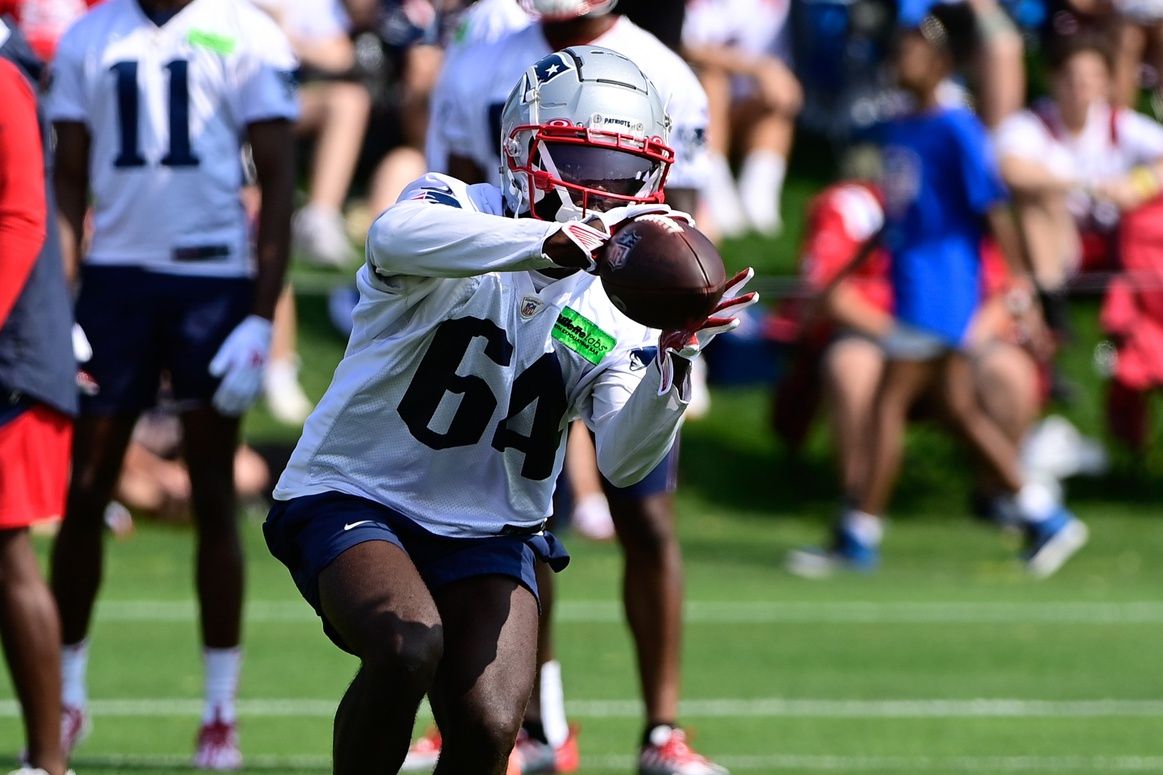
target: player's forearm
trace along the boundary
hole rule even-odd
[[[88,204],[90,139],[87,128],[78,122],[55,122],[54,131],[57,138],[53,179],[62,255],[66,275],[71,282],[75,282],[83,255],[84,219]]]
[[[290,223],[293,206],[294,184],[294,156],[290,125],[284,121],[275,121],[258,129],[251,127],[252,149],[261,196],[261,202],[256,241],[256,255],[257,271],[253,314],[273,320],[275,306],[282,290],[290,253]]]
[[[543,253],[543,244],[548,236],[557,230],[557,224],[531,219],[512,219],[424,201],[404,201],[388,209],[374,223],[368,235],[368,255],[377,271],[389,275],[397,274],[428,277],[466,277],[494,271],[520,271],[555,266]]]
[[[688,402],[687,365],[684,361],[681,375],[677,373],[668,391],[659,396],[660,370],[652,365],[646,369],[644,377],[625,404],[617,411],[596,423],[596,444],[598,469],[615,486],[624,487],[639,482],[665,457],[675,440],[683,412]]]

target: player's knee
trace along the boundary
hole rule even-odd
[[[638,499],[615,500],[610,503],[612,513],[617,525],[619,539],[626,553],[640,560],[660,558],[677,547],[677,538],[669,496],[661,495]]]
[[[506,703],[495,702],[479,710],[469,729],[465,730],[465,742],[472,747],[480,759],[492,761],[504,761],[509,755],[522,722],[522,707],[524,703]]]
[[[443,635],[441,626],[404,621],[393,613],[385,612],[377,615],[377,621],[368,630],[369,635],[360,649],[360,655],[366,669],[398,685],[413,686],[423,692],[430,685],[443,653]]]

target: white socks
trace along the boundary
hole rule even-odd
[[[543,664],[540,669],[540,679],[541,723],[548,743],[555,749],[561,746],[568,737],[569,731],[564,702],[564,696],[560,663],[554,659]]]
[[[205,677],[204,684],[205,702],[203,716],[203,723],[210,723],[216,718],[227,723],[233,723],[236,719],[235,700],[242,655],[241,647],[218,649],[205,648],[203,652]]]
[[[744,211],[752,226],[761,234],[770,236],[778,233],[782,227],[780,208],[782,188],[786,172],[786,160],[774,151],[757,150],[751,152],[745,157],[740,172],[738,189]]]
[[[1030,481],[1025,484],[1013,498],[1023,520],[1027,522],[1040,522],[1049,518],[1057,511],[1059,504],[1056,495],[1046,484],[1036,481]]]
[[[705,204],[710,211],[713,220],[724,237],[736,237],[746,232],[748,226],[741,201],[728,160],[723,155],[712,152],[708,154],[709,167],[705,186],[702,193]]]
[[[61,645],[62,697],[62,705],[74,708],[83,708],[87,706],[87,691],[86,682],[88,651],[88,639],[73,645]]]
[[[873,515],[853,509],[845,513],[842,520],[843,527],[862,544],[875,547],[881,544],[884,533],[884,525],[882,519]]]

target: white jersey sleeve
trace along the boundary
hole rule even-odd
[[[542,245],[547,237],[559,229],[559,224],[532,219],[513,219],[480,210],[474,201],[472,187],[445,175],[429,173],[405,188],[397,202],[377,219],[369,232],[367,244],[368,263],[382,280],[395,276],[428,277],[466,277],[493,271],[519,271],[551,267],[553,263],[542,254]],[[496,191],[492,186],[483,186],[490,191]]]
[[[295,82],[296,58],[286,37],[274,22],[262,13],[253,12],[248,15],[249,29],[245,48],[240,52],[234,75],[236,81],[232,94],[234,109],[243,124],[276,119],[297,120],[299,112]]]
[[[47,113],[50,121],[88,123],[90,112],[84,85],[84,56],[85,44],[83,32],[75,25],[60,39],[52,65],[52,78],[47,103]]]

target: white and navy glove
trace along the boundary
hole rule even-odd
[[[660,393],[669,391],[674,378],[674,364],[671,358],[680,358],[689,362],[697,357],[716,335],[735,330],[740,324],[740,312],[758,301],[758,295],[755,291],[740,295],[740,291],[754,275],[753,269],[749,268],[740,272],[731,279],[719,303],[703,321],[687,330],[664,331],[660,334],[658,363],[661,372]]]
[[[588,264],[580,268],[591,274],[597,274],[600,268],[600,257],[605,244],[621,226],[628,222],[645,215],[659,215],[683,220],[689,225],[694,226],[694,219],[685,212],[674,210],[664,204],[636,204],[626,206],[616,207],[604,212],[595,212],[583,220],[569,221],[560,225],[560,231],[569,238],[588,259]]]
[[[213,406],[223,415],[239,416],[256,401],[262,389],[265,368],[269,355],[272,333],[272,321],[256,315],[250,315],[233,330],[222,344],[209,366],[209,372],[212,376],[221,378],[221,382],[212,399]]]

